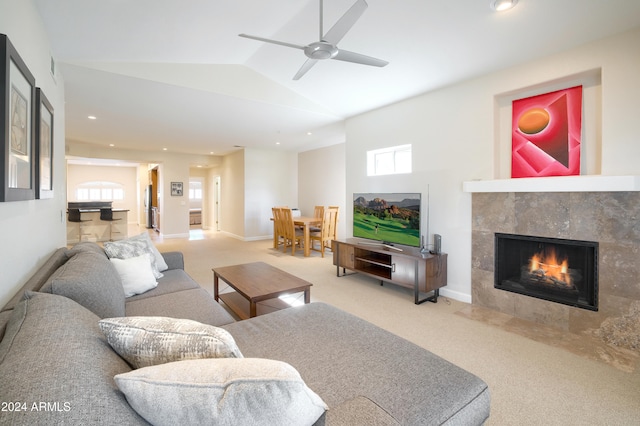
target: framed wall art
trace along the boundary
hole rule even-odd
[[[582,85],[513,101],[512,132],[512,178],[524,177],[567,176],[580,175],[582,119]]]
[[[183,182],[171,182],[171,196],[183,196]]]
[[[36,150],[36,174],[35,178],[36,184],[36,198],[42,199],[53,198],[53,116],[53,108],[48,100],[40,88],[36,88],[36,118],[35,122]]]
[[[35,167],[34,154],[35,124],[35,79],[22,60],[6,35],[0,34],[0,128],[2,132],[3,148],[3,156],[0,174],[1,185],[0,192],[0,201],[14,201],[35,199]]]

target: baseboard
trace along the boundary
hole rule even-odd
[[[468,294],[448,289],[443,287],[444,288],[440,288],[440,295],[448,298],[467,303],[472,303],[472,298],[470,294]]]
[[[164,239],[183,238],[189,238],[189,233],[173,234],[165,234],[163,233],[161,234]]]

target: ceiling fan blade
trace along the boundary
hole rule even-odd
[[[294,80],[299,80],[307,71],[313,67],[318,60],[314,59],[307,59],[305,62],[296,74],[293,79]]]
[[[364,12],[368,6],[365,0],[357,0],[355,4],[344,14],[324,36],[322,40],[335,45],[343,38]]]
[[[361,64],[373,66],[382,67],[386,66],[390,62],[379,59],[357,53],[344,50],[340,49],[338,53],[333,59]]]
[[[280,45],[287,47],[297,48],[298,49],[304,50],[305,46],[298,45],[290,43],[284,42],[279,41],[265,38],[246,34],[239,34],[240,37],[261,41],[273,44]]]

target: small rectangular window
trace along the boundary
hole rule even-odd
[[[411,144],[404,145],[369,151],[367,153],[367,172],[368,176],[411,173],[412,171],[412,157]]]

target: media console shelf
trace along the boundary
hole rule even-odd
[[[439,254],[421,253],[419,249],[405,248],[401,251],[392,250],[382,245],[374,245],[366,244],[354,239],[347,239],[346,241],[332,240],[333,262],[336,267],[336,273],[338,277],[346,275],[347,269],[367,275],[381,280],[381,284],[386,281],[394,284],[413,289],[414,293],[415,305],[428,301],[437,303],[440,288],[446,286],[447,280],[447,254]],[[421,298],[420,294],[434,293],[427,297]],[[342,267],[342,274],[339,272]]]

